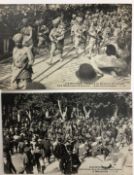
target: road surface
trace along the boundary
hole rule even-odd
[[[57,52],[55,57],[54,58],[54,63],[51,65],[48,64],[49,55],[49,51],[47,50],[44,51],[37,56],[33,67],[33,76],[32,78],[34,82],[37,82],[44,85],[47,89],[76,89],[74,88],[83,89],[105,89],[126,89],[130,87],[130,76],[126,77],[122,77],[110,75],[111,74],[106,74],[105,73],[103,77],[98,77],[91,81],[86,82],[82,82],[76,75],[76,73],[78,70],[80,65],[84,63],[86,63],[90,64],[90,60],[87,55],[83,52],[82,52],[77,56],[74,49],[72,44],[66,44],[64,47],[63,61],[61,63],[59,60],[59,53]],[[0,62],[0,88],[3,89],[11,89],[10,85],[11,75],[11,66],[12,60],[10,57],[9,59],[4,61]]]
[[[80,175],[117,175],[126,175],[126,171],[127,173],[127,175],[132,175],[132,156],[131,152],[128,151],[128,147],[124,147],[118,154],[118,161],[113,165],[110,160],[105,161],[102,155],[95,157],[89,157],[85,158],[81,165],[77,174]],[[46,161],[46,168],[44,174],[51,175],[60,175],[62,174],[59,169],[59,163],[57,160],[50,164],[49,165]],[[12,160],[14,165],[16,168],[16,170],[19,165],[19,161],[17,159],[17,154],[16,154],[12,156]],[[105,169],[101,167],[105,165],[106,165],[107,163],[107,165],[112,164],[112,167],[109,169]],[[34,167],[34,174],[38,174],[37,169],[38,168]],[[125,159],[125,164],[124,162]]]

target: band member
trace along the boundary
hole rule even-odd
[[[83,40],[85,40],[84,34],[85,30],[83,28],[83,18],[81,17],[77,17],[76,20],[77,22],[75,26],[74,27],[74,46],[76,50],[76,54],[78,55],[79,53],[80,45]]]
[[[53,27],[51,31],[50,32],[49,36],[51,43],[50,57],[50,61],[49,64],[52,64],[54,55],[57,48],[58,49],[60,50],[61,57],[60,55],[60,61],[64,60],[62,58],[64,43],[64,37],[65,31],[64,26],[61,20],[61,17],[59,17],[57,18],[52,21],[53,25]]]
[[[48,32],[49,34],[49,30],[47,26],[43,24],[43,20],[40,20],[40,22],[38,26],[38,47],[40,48],[43,44],[44,42],[44,45],[47,37]]]
[[[97,32],[93,22],[92,22],[90,27],[88,31],[89,39],[89,43],[87,44],[87,48],[86,49],[88,52],[89,57],[91,58],[92,56],[95,52],[96,42],[96,38]]]
[[[102,43],[103,37],[102,36],[102,32],[100,30],[98,33],[97,31],[96,42],[96,50],[97,54],[100,54],[100,48]]]
[[[12,69],[13,73],[11,82],[12,86],[12,88],[17,89],[26,89],[28,83],[31,82],[32,72],[33,74],[32,67],[32,66],[34,62],[34,58],[30,48],[23,46],[22,41],[23,43],[23,35],[19,33],[15,35],[14,34],[13,40],[15,44],[15,48],[13,50],[13,62]]]
[[[88,32],[90,25],[89,20],[90,22],[89,17],[89,16],[86,12],[85,17],[83,23],[83,37],[84,41],[83,39],[84,43],[84,50],[86,53],[86,48],[89,41],[89,37]]]
[[[74,29],[76,22],[76,14],[74,14],[72,15],[71,26],[71,41],[73,44],[74,40]]]

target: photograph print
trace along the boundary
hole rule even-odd
[[[133,155],[132,146],[132,93],[40,93],[36,94],[30,93],[2,93],[2,116],[3,154],[2,161],[4,174],[27,174],[66,175],[70,175],[74,174],[83,175],[132,175],[132,159]]]
[[[20,4],[8,5],[0,5],[0,89],[8,90],[23,89],[94,89],[130,89],[131,81],[131,46],[132,24],[132,4]]]

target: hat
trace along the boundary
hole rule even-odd
[[[79,69],[76,73],[77,77],[83,80],[87,80],[85,81],[90,80],[91,80],[95,78],[96,77],[96,73],[94,69],[90,64],[85,63],[81,65],[80,65]]]
[[[56,19],[52,20],[52,24],[54,25],[58,25],[60,23],[61,17],[57,17]]]
[[[91,11],[86,11],[86,15],[87,13],[89,16],[90,12]]]
[[[42,18],[39,20],[41,25],[42,24],[44,23],[44,20]]]
[[[72,14],[72,17],[76,17],[76,14]]]
[[[102,137],[97,137],[96,140],[98,141],[102,140]]]
[[[29,146],[25,146],[24,151],[25,152],[26,152],[30,151],[30,147]]]
[[[28,18],[23,18],[22,21],[23,24],[26,24],[28,22]]]
[[[83,21],[83,18],[79,16],[79,17],[76,18],[76,20],[79,24],[80,23]]]
[[[13,41],[16,43],[21,43],[23,39],[23,35],[20,33],[16,34],[13,36]]]
[[[41,142],[43,140],[39,139],[38,138],[38,142]]]
[[[91,146],[94,147],[96,147],[98,143],[97,142],[93,142]]]
[[[35,22],[35,26],[36,24],[37,26],[41,24],[41,21],[40,20],[36,20]]]

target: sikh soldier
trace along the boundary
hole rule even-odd
[[[32,72],[33,74],[32,67],[32,66],[34,62],[34,58],[30,48],[23,46],[22,41],[23,43],[23,35],[21,33],[17,33],[19,34],[14,35],[13,40],[15,44],[15,48],[13,50],[13,61],[12,70],[13,72],[11,84],[12,84],[12,88],[17,89],[26,89],[28,83],[31,82]]]
[[[51,31],[50,32],[49,36],[51,43],[50,57],[50,61],[49,64],[52,64],[54,55],[57,48],[58,49],[60,50],[61,57],[60,55],[60,61],[64,60],[62,58],[63,51],[64,41],[64,37],[65,31],[64,26],[61,20],[61,17],[59,17],[57,18],[52,21],[53,25],[53,27]]]

